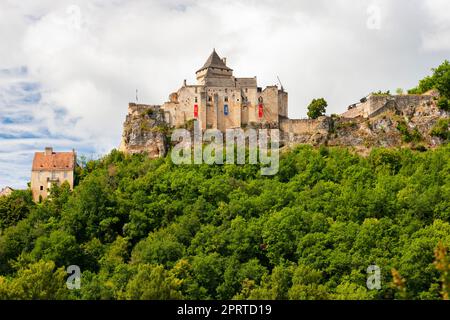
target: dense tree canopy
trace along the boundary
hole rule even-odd
[[[260,176],[258,165],[174,165],[169,158],[148,161],[144,155],[126,156],[116,150],[101,160],[88,162],[78,173],[79,184],[72,193],[66,185],[54,189],[52,199],[39,204],[32,204],[29,192],[21,191],[0,200],[0,298],[9,299],[33,298],[56,299],[233,299],[438,299],[442,297],[442,282],[448,278],[448,259],[444,248],[450,246],[450,146],[424,152],[412,151],[408,149],[376,149],[367,157],[361,157],[343,148],[316,148],[301,146],[282,155],[279,174],[272,176]],[[64,270],[70,265],[78,265],[82,273],[80,290],[68,290],[65,283],[68,275]],[[381,267],[381,290],[367,289],[367,269],[371,264]],[[435,251],[440,243],[439,259],[436,263]]]

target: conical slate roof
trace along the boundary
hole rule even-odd
[[[226,65],[216,52],[215,49],[214,49],[210,56],[208,58],[203,67],[198,70],[197,72],[199,72],[210,67],[219,68],[232,71],[232,69],[228,68]]]

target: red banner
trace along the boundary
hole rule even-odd
[[[198,106],[196,103],[194,106],[194,117],[197,118],[198,118]]]
[[[262,118],[263,116],[263,105],[261,104],[259,104],[258,110],[258,114],[259,118]]]

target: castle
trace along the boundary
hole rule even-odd
[[[446,116],[436,108],[437,92],[431,91],[421,95],[410,95],[370,94],[357,103],[350,105],[347,111],[340,115],[322,116],[316,119],[289,119],[288,114],[288,92],[276,85],[263,88],[258,86],[256,77],[244,78],[235,77],[231,68],[227,66],[226,58],[221,59],[214,49],[203,66],[196,71],[197,84],[191,85],[184,82],[182,87],[169,95],[169,100],[161,105],[150,105],[133,103],[129,103],[121,144],[119,149],[127,153],[147,152],[150,157],[160,157],[166,154],[168,147],[166,133],[160,128],[176,128],[185,127],[195,119],[202,130],[217,129],[223,132],[227,129],[242,128],[257,128],[280,129],[281,145],[292,145],[300,143],[338,145],[366,148],[370,146],[387,146],[401,143],[399,136],[396,132],[394,139],[384,131],[372,130],[379,115],[389,112],[408,118],[411,129],[417,125],[423,136],[429,137],[427,144],[432,145],[439,143],[429,136],[429,125],[433,124],[439,117]],[[423,117],[427,117],[427,126],[423,125]],[[345,133],[340,129],[346,128]],[[353,132],[348,131],[353,127]]]
[[[190,85],[185,82],[180,89],[169,96],[169,101],[164,103],[160,108],[164,113],[165,120],[170,126],[179,127],[183,125],[188,121],[194,119],[198,120],[199,125],[202,130],[211,129],[217,129],[223,131],[230,128],[239,128],[258,123],[273,128],[278,127],[280,118],[287,118],[288,110],[288,94],[282,89],[278,89],[277,85],[264,88],[258,87],[256,77],[240,78],[233,76],[233,70],[226,65],[226,58],[221,58],[214,50],[201,68],[196,71],[197,84]],[[157,110],[160,106],[154,106]]]

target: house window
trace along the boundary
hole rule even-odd
[[[197,89],[199,88],[195,87],[195,93],[197,93]]]
[[[57,176],[57,173],[53,171],[51,174],[51,178],[52,180],[56,180]]]
[[[227,87],[226,89],[225,87],[225,93],[229,92],[228,91]]]
[[[224,102],[228,102],[228,97],[226,95],[224,98]]]
[[[210,102],[212,101],[212,97],[210,95],[208,98],[209,103]]]
[[[245,92],[247,93],[248,92],[248,88],[245,88]]]
[[[68,173],[66,170],[64,173],[64,179],[67,179],[68,177]]]
[[[42,186],[40,186],[40,190],[43,191],[44,187]]]
[[[195,100],[195,104],[196,103],[198,102],[198,98],[196,96],[194,100]]]

